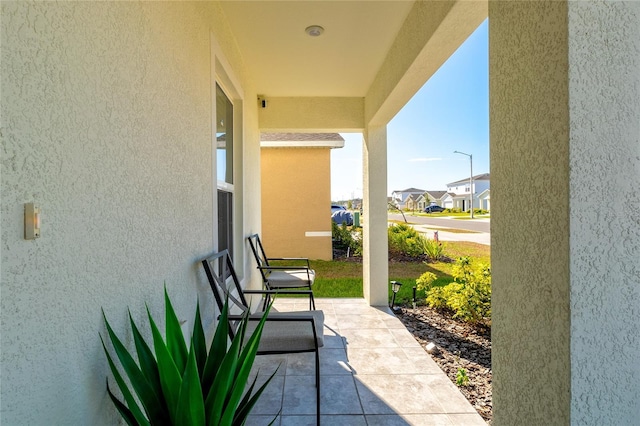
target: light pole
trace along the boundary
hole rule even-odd
[[[473,204],[473,172],[472,155],[458,151],[454,151],[454,153],[456,153],[468,156],[470,160],[470,217],[474,219]]]

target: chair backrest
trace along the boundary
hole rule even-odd
[[[226,249],[221,252],[215,254],[207,258],[202,261],[209,283],[214,295],[220,313],[221,312],[227,299],[229,301],[229,314],[242,314],[250,309],[241,286],[229,255]],[[235,321],[230,330],[230,334],[232,338],[235,333]]]
[[[270,266],[265,252],[259,236],[258,234],[253,234],[248,237],[249,242],[253,253],[261,273],[264,282],[267,282],[269,271],[263,268]]]

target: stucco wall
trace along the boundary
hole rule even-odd
[[[569,349],[569,149],[567,69],[567,7],[565,2],[512,2],[497,1],[489,3],[489,16],[492,232],[492,365],[494,373],[494,425],[565,425],[569,423],[570,382]]]
[[[261,148],[262,197],[262,240],[268,255],[272,257],[307,257],[311,259],[332,260],[331,238],[331,214],[330,207],[331,201],[330,148]],[[306,232],[328,232],[329,236],[306,236]]]
[[[640,173],[640,2],[569,2],[569,72],[571,131],[570,143],[571,303],[571,420],[572,425],[638,424],[640,416],[640,328],[638,324],[640,313]],[[594,194],[608,194],[613,195],[613,202],[594,202]]]
[[[218,35],[233,67],[240,61],[216,4],[172,2],[35,3],[2,1],[2,81],[1,308],[1,424],[115,424],[118,417],[104,390],[108,367],[97,335],[104,330],[100,309],[104,309],[116,329],[125,334],[126,306],[130,306],[133,318],[144,322],[144,301],[152,312],[163,313],[162,290],[165,281],[181,319],[187,320],[185,328],[190,329],[197,295],[204,309],[205,321],[212,323],[211,300],[197,260],[212,250],[214,216],[213,205],[211,119],[211,57],[210,30]],[[246,138],[255,145],[243,148],[244,162],[253,161],[256,171],[243,179],[243,185],[255,185],[259,181],[257,115],[253,102],[245,117]],[[22,211],[24,202],[36,202],[42,209],[42,237],[34,241],[24,241]],[[259,229],[259,213],[247,213],[248,228]],[[260,201],[244,197],[244,205],[257,206]],[[241,67],[235,69],[242,79]]]

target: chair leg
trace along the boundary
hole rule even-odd
[[[316,406],[317,414],[317,425],[319,426],[320,424],[320,370],[319,351],[316,347],[315,356],[316,379],[316,392],[317,408]]]
[[[315,302],[314,297],[312,292],[310,295],[310,310],[315,310]],[[309,290],[312,291],[311,288],[311,286],[309,286]]]

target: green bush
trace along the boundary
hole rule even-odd
[[[338,225],[332,221],[332,236],[334,247],[344,250],[348,250],[351,256],[362,256],[362,228],[349,227],[344,223]]]
[[[441,242],[431,239],[424,237],[422,241],[423,251],[426,257],[430,260],[435,261],[443,259],[445,257],[444,254],[445,245]]]
[[[426,290],[426,303],[434,309],[449,309],[454,312],[454,317],[472,323],[476,323],[491,317],[491,274],[489,265],[481,263],[474,265],[470,257],[461,257],[455,264],[452,272],[455,282],[442,287],[433,286],[433,280],[429,281],[429,277],[424,274],[416,281],[418,289]]]
[[[389,253],[393,255],[405,255],[411,257],[417,257],[424,254],[424,243],[425,237],[423,236],[412,227],[406,224],[398,224],[388,227],[388,235]]]

